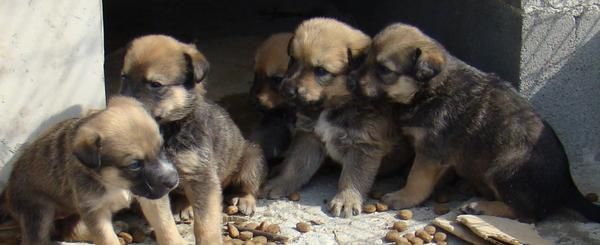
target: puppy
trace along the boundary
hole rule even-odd
[[[162,208],[169,212],[168,199],[161,198],[178,185],[178,175],[171,163],[165,161],[161,152],[162,141],[157,124],[138,101],[123,97],[114,97],[105,110],[99,111],[85,117],[66,120],[51,128],[25,149],[16,161],[5,190],[6,206],[13,217],[21,226],[23,244],[52,244],[49,237],[53,227],[55,217],[63,217],[75,214],[82,218],[77,231],[87,230],[88,234],[81,236],[89,236],[95,244],[120,244],[113,230],[112,215],[115,211],[129,206],[134,197],[138,197],[144,212],[153,226],[167,228],[168,234],[162,233],[156,235],[170,237],[170,241],[163,239],[167,243],[172,241],[183,242],[176,228],[158,224],[160,217],[155,213]],[[163,199],[155,202],[148,199]]]
[[[381,31],[374,39],[373,46],[366,63],[359,71],[361,91],[368,96],[383,97],[402,108],[403,112],[398,115],[400,129],[411,138],[416,154],[406,185],[401,190],[385,195],[382,200],[395,209],[407,208],[420,204],[430,195],[438,179],[446,171],[452,170],[478,187],[480,192],[494,201],[483,201],[471,203],[461,209],[468,213],[502,216],[529,221],[539,220],[560,207],[568,207],[576,210],[593,221],[600,222],[600,208],[587,201],[578,190],[571,177],[567,157],[562,145],[550,125],[539,116],[528,102],[507,82],[492,74],[484,73],[466,64],[449,54],[441,45],[412,26],[401,24],[394,24]]]
[[[362,32],[334,19],[324,18],[314,18],[301,23],[297,29],[289,47],[290,61],[286,75],[282,82],[282,92],[300,108],[297,127],[306,132],[303,139],[306,143],[296,144],[290,152],[297,154],[288,156],[282,170],[282,175],[272,180],[266,185],[265,189],[271,197],[288,192],[309,180],[321,164],[326,154],[343,166],[338,185],[338,192],[328,204],[334,216],[349,217],[360,213],[364,196],[370,191],[383,159],[397,149],[408,149],[400,146],[403,142],[399,133],[394,131],[390,108],[385,104],[354,99],[351,88],[347,87],[347,74],[357,66],[370,44],[370,38]],[[289,158],[294,157],[308,158],[300,155],[313,155],[310,164],[297,165],[304,162]],[[408,161],[400,159],[391,166],[401,166]],[[402,157],[410,159],[411,153],[402,152]],[[287,180],[291,183],[281,183]]]
[[[240,195],[231,200],[243,214],[252,214],[255,209],[255,196],[266,174],[265,164],[259,147],[244,140],[239,130],[224,110],[213,102],[206,99],[204,85],[209,66],[208,60],[192,45],[184,44],[171,37],[160,35],[148,35],[133,40],[126,54],[122,71],[124,93],[140,100],[151,114],[159,123],[164,137],[167,156],[174,164],[180,176],[185,195],[192,205],[194,216],[194,232],[197,244],[210,244],[221,243],[221,233],[222,189],[231,185],[237,187]]]
[[[287,48],[293,34],[291,33],[278,33],[271,36],[262,43],[256,51],[254,65],[254,79],[251,87],[250,94],[253,103],[262,114],[257,126],[252,131],[250,138],[251,141],[255,142],[261,146],[265,159],[271,166],[281,161],[284,153],[289,146],[292,137],[295,118],[295,110],[293,106],[289,104],[279,92],[279,88],[282,79],[286,72],[289,61],[289,57],[287,53]]]

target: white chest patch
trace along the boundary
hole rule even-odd
[[[129,191],[121,188],[115,187],[106,186],[106,193],[98,199],[94,200],[93,199],[93,203],[88,203],[89,207],[92,207],[93,210],[104,209],[108,209],[113,213],[122,209],[129,207],[133,199],[133,194]]]
[[[344,129],[333,125],[329,123],[326,119],[329,111],[323,111],[320,115],[317,121],[315,126],[314,131],[325,145],[326,150],[329,156],[337,162],[343,163],[343,153],[338,149],[339,145],[335,144],[334,141],[348,136]]]

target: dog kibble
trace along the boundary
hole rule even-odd
[[[240,234],[239,231],[233,224],[229,223],[227,224],[228,230],[228,232],[230,237],[235,238],[239,237]]]
[[[363,212],[368,214],[371,213],[375,212],[376,210],[376,206],[372,204],[367,204],[363,206]]]
[[[436,233],[436,228],[434,226],[430,225],[424,227],[424,232],[425,230],[428,234],[433,235]]]
[[[417,230],[415,233],[416,237],[420,238],[424,241],[428,243],[432,241],[433,239],[432,235],[430,235],[427,231],[423,230]]]
[[[281,229],[280,229],[279,225],[276,224],[272,224],[268,226],[265,231],[271,233],[275,234],[280,233]]]
[[[253,233],[249,231],[242,231],[241,233],[240,231],[239,237],[242,241],[246,241],[252,239],[253,235]]]
[[[225,213],[229,215],[233,215],[238,213],[239,211],[238,207],[233,205],[229,205],[231,206],[226,207]]]
[[[411,245],[411,242],[407,239],[404,237],[400,237],[399,239],[395,241],[395,244],[398,245]]]
[[[439,242],[444,241],[447,239],[447,235],[445,233],[441,232],[436,232],[434,236],[434,240],[439,243]]]
[[[268,230],[267,229],[270,225],[270,223],[266,221],[262,221],[264,222],[261,222],[259,226],[258,225],[257,230],[264,231]]]
[[[246,241],[242,244],[245,245],[252,245],[256,244],[252,241],[248,240],[249,241]]]
[[[232,239],[228,234],[227,236],[223,236],[222,241],[223,239],[223,242],[231,241]]]
[[[443,215],[449,212],[450,210],[447,205],[438,203],[434,205],[433,210],[436,215]]]
[[[291,201],[299,201],[300,199],[300,194],[298,192],[294,192],[292,193],[288,196],[288,199]]]
[[[260,244],[265,244],[269,241],[268,240],[265,236],[258,236],[256,237],[252,238],[253,242]]]
[[[253,230],[257,228],[259,225],[259,224],[252,222],[247,224],[243,227],[250,229],[254,229]]]
[[[589,193],[585,195],[586,199],[590,201],[591,202],[598,202],[598,198],[599,199],[597,194],[595,193]]]
[[[389,209],[387,205],[382,203],[376,203],[376,206],[375,204],[377,212],[384,212],[388,210]]]
[[[299,232],[304,233],[308,232],[311,230],[311,226],[308,223],[300,222],[296,224],[296,228]]]
[[[371,192],[371,198],[378,200],[379,200],[383,197],[384,193],[380,191],[375,191]]]
[[[407,209],[403,209],[405,210],[400,210],[399,213],[398,212],[400,218],[404,220],[408,220],[412,219],[413,215],[412,211]]]
[[[234,245],[242,245],[244,242],[242,240],[238,239],[233,239],[232,242]]]
[[[125,232],[121,232],[116,235],[120,238],[121,238],[128,244],[133,242],[133,238],[131,234]]]
[[[386,241],[393,242],[397,241],[401,237],[399,232],[395,230],[392,230],[388,232],[387,233],[385,236]]]
[[[438,203],[448,203],[450,200],[449,195],[447,193],[443,192],[442,193],[438,193],[435,197],[435,202]]]
[[[408,225],[407,222],[403,221],[396,221],[398,222],[394,222],[392,228],[398,231],[398,232],[402,232],[407,230],[408,229]]]
[[[133,242],[137,243],[144,242],[145,238],[146,240],[146,235],[143,230],[137,227],[135,227],[130,230],[130,234],[132,235],[133,241]]]
[[[412,244],[415,245],[423,245],[424,243],[424,242],[421,238],[417,237],[416,237],[412,240]]]

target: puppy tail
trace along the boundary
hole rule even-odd
[[[594,204],[588,200],[575,188],[572,196],[567,204],[568,207],[578,212],[588,219],[596,223],[600,223],[600,206]]]

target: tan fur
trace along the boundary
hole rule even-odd
[[[254,95],[260,104],[267,109],[272,109],[281,105],[286,102],[279,93],[278,88],[274,87],[269,81],[270,79],[279,78],[283,78],[287,69],[289,61],[289,56],[287,53],[287,47],[293,35],[292,33],[278,33],[272,35],[268,38],[257,48],[255,56],[254,64],[255,80],[253,85]]]
[[[110,100],[106,109],[92,112],[84,118],[69,119],[56,125],[24,149],[16,162],[5,191],[8,209],[16,220],[21,224],[24,244],[50,244],[50,232],[55,217],[64,217],[76,214],[82,218],[73,231],[74,235],[88,237],[97,244],[120,244],[112,226],[112,214],[121,209],[128,207],[135,197],[132,193],[134,182],[123,172],[134,159],[146,159],[144,167],[151,167],[152,159],[157,159],[162,141],[157,124],[143,108],[141,104],[133,99],[122,97],[115,97]],[[162,234],[182,240],[175,229],[173,234]],[[153,213],[145,212],[150,218]],[[174,171],[172,177],[178,177]]]
[[[256,206],[254,197],[266,174],[265,166],[260,149],[244,139],[236,125],[222,108],[205,98],[204,86],[209,64],[203,55],[192,45],[182,43],[171,37],[159,35],[150,35],[135,39],[126,54],[122,73],[125,78],[123,93],[139,99],[160,124],[163,134],[167,156],[174,164],[181,177],[182,186],[193,211],[196,244],[221,244],[220,230],[221,222],[222,190],[230,185],[239,188],[241,192],[237,204],[243,214],[252,214]],[[172,214],[160,214],[166,216]]]

